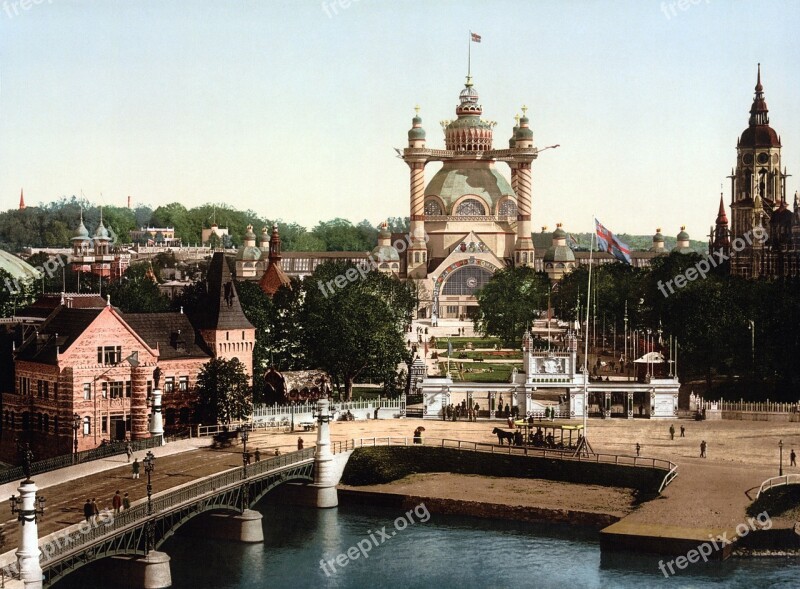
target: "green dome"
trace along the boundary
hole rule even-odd
[[[515,148],[516,144],[516,138],[515,140],[518,130],[519,132],[519,126],[515,125],[512,130],[512,135],[510,139],[509,140],[509,148]]]
[[[245,246],[240,248],[239,248],[236,259],[242,261],[258,261],[261,257],[262,251],[259,247],[253,246]]]
[[[245,240],[255,240],[256,238],[252,225],[248,225],[245,232],[244,237]]]
[[[522,140],[533,141],[533,132],[531,128],[527,126],[523,126],[523,124],[528,125],[529,121],[527,117],[522,117],[520,120],[521,125],[515,134],[515,138],[517,141]]]
[[[89,239],[89,234],[88,230],[83,222],[82,218],[81,221],[76,231],[75,235],[72,239],[81,241]]]
[[[105,227],[102,221],[101,221],[95,233],[95,238],[100,239],[109,239],[109,232]]]
[[[444,214],[456,214],[452,209],[455,202],[465,195],[474,195],[486,205],[485,215],[495,215],[496,204],[505,196],[515,196],[508,182],[493,166],[486,164],[480,167],[459,167],[461,162],[447,162],[434,176],[429,183],[425,191],[425,196],[436,195],[441,199],[445,207]]]
[[[567,235],[565,231],[560,227],[556,227],[558,228],[553,232],[553,238],[556,239],[566,239]]]
[[[0,269],[4,270],[9,273],[14,280],[18,280],[37,279],[41,277],[40,272],[35,268],[20,258],[4,250],[0,250]]]
[[[409,141],[420,140],[425,140],[426,136],[425,130],[421,127],[412,127],[408,132],[408,137]]]
[[[372,250],[372,257],[379,262],[399,262],[400,259],[398,251],[392,246],[379,245]]]
[[[542,261],[556,263],[560,262],[564,263],[569,262],[575,262],[575,257],[573,251],[568,246],[564,245],[565,246],[553,246],[547,250]]]
[[[665,239],[663,235],[660,231],[660,229],[658,229],[656,234],[653,237],[653,241],[656,242],[660,242],[664,243]]]
[[[681,232],[677,235],[677,240],[682,241],[688,241],[690,238],[688,233],[682,228]]]

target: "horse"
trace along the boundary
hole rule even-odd
[[[508,440],[509,446],[513,445],[514,437],[514,433],[500,429],[496,427],[492,431],[492,433],[497,435],[499,443],[499,445],[503,445],[503,440]]]

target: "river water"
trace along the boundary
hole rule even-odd
[[[601,558],[596,532],[568,526],[540,525],[431,514],[422,505],[410,514],[387,508],[343,506],[336,509],[323,510],[265,503],[260,507],[264,516],[265,544],[244,545],[203,538],[202,534],[176,535],[160,548],[171,556],[174,589],[261,589],[280,586],[296,589],[336,588],[445,589],[528,587],[540,589],[640,588],[794,588],[800,586],[800,559],[792,556],[767,559],[730,559],[723,563],[693,564],[668,580],[658,568],[659,557],[621,555]],[[89,565],[54,586],[58,589],[100,589],[110,585]],[[321,568],[320,559],[334,562]],[[360,541],[367,558],[356,548]]]

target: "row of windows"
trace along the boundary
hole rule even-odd
[[[102,398],[119,398],[123,397],[130,398],[132,394],[131,380],[125,381],[102,381],[100,384],[100,394]],[[170,393],[175,391],[176,377],[169,376],[164,379],[163,393]],[[189,376],[177,376],[178,391],[183,392],[188,392],[189,388]],[[93,399],[93,383],[83,383],[83,399],[89,401]],[[147,391],[148,397],[152,392],[153,382],[148,380],[147,383]]]
[[[455,214],[459,216],[483,216],[487,215],[485,205],[476,199],[466,199],[460,203],[456,209]],[[513,200],[507,199],[500,203],[498,211],[498,215],[503,216],[517,216],[517,208],[516,204]],[[424,214],[431,216],[443,215],[444,213],[440,204],[437,200],[429,199],[424,203]]]
[[[53,394],[53,399],[57,400],[58,382],[53,382],[51,387],[51,382],[47,380],[37,379],[36,382],[36,394],[38,398],[48,400],[50,399],[51,388]],[[17,379],[17,390],[19,394],[24,396],[33,395],[32,384],[32,379],[29,377],[18,376]]]

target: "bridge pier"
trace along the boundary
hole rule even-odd
[[[246,543],[264,543],[264,537],[262,523],[262,514],[256,510],[246,509],[240,514],[216,513],[211,514],[204,526],[204,530],[207,535],[222,539]]]
[[[321,508],[330,508],[338,506],[338,493],[336,488],[341,474],[338,470],[335,458],[331,450],[330,430],[329,421],[330,417],[329,400],[323,397],[319,399],[317,406],[318,426],[316,448],[314,463],[314,482],[306,487],[312,495],[309,499],[313,499],[316,507]]]
[[[153,550],[146,556],[117,556],[110,558],[107,570],[108,577],[115,580],[110,585],[123,587],[127,589],[169,589],[172,585],[170,559],[169,555],[163,552]]]

